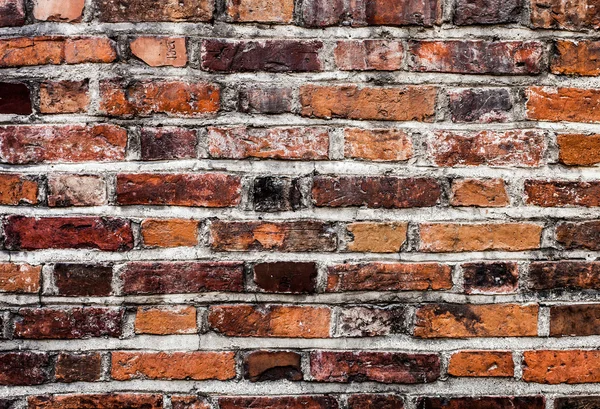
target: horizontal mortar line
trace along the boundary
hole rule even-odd
[[[261,24],[260,28],[250,24],[234,24],[221,21],[211,23],[166,22],[160,23],[151,22],[136,23],[107,23],[97,22],[73,24],[69,23],[41,23],[16,27],[8,27],[0,29],[0,37],[48,35],[123,35],[134,36],[138,34],[149,34],[173,36],[200,36],[208,38],[241,38],[264,39],[274,38],[335,39],[385,39],[389,38],[400,39],[462,39],[475,37],[504,40],[550,40],[558,38],[597,39],[599,35],[594,31],[579,31],[532,29],[520,24],[497,26],[475,26],[463,27],[447,24],[432,27],[410,26],[403,27],[383,26],[306,28],[296,25]]]
[[[384,384],[372,382],[330,383],[308,382],[292,382],[286,381],[253,383],[248,381],[185,381],[151,380],[114,381],[90,383],[54,383],[35,386],[8,386],[0,387],[0,397],[8,397],[15,398],[20,396],[69,393],[106,393],[107,391],[160,393],[198,393],[219,396],[230,395],[253,396],[275,396],[321,394],[340,394],[374,392],[392,392],[417,396],[430,396],[434,397],[445,396],[530,396],[548,393],[553,394],[573,396],[573,394],[600,394],[600,384],[556,385],[545,385],[500,378],[481,379],[473,378],[450,378],[446,380],[425,384],[406,385],[402,384]]]
[[[35,264],[55,262],[92,262],[96,263],[107,262],[149,261],[236,261],[270,262],[279,261],[310,261],[326,263],[366,262],[371,261],[392,262],[396,261],[407,262],[471,262],[475,260],[511,260],[518,261],[575,259],[582,260],[593,260],[600,259],[600,251],[563,251],[555,249],[515,252],[498,251],[453,253],[394,253],[390,254],[360,253],[293,253],[260,251],[238,252],[213,252],[207,248],[177,248],[173,249],[159,249],[137,250],[126,252],[104,252],[93,250],[53,249],[30,251],[0,251],[0,262],[21,262]]]
[[[579,207],[561,208],[544,208],[532,206],[492,208],[461,207],[437,207],[394,209],[337,208],[318,208],[272,213],[265,213],[235,208],[218,209],[214,208],[167,206],[115,206],[56,208],[17,206],[0,206],[0,214],[5,216],[18,215],[33,217],[79,217],[94,216],[127,218],[136,220],[150,218],[214,219],[245,222],[261,221],[268,222],[281,222],[311,220],[318,220],[325,223],[350,223],[364,221],[392,221],[418,223],[461,223],[465,224],[506,223],[518,222],[544,224],[548,219],[583,220],[600,218],[600,207],[590,208]]]

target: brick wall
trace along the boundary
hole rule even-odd
[[[600,87],[600,2],[593,0],[0,0],[0,409],[395,409],[600,409],[600,261]]]

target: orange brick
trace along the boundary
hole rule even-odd
[[[0,292],[25,293],[35,293],[40,290],[41,266],[34,266],[22,263],[0,263]]]
[[[448,369],[448,373],[453,376],[462,377],[510,377],[514,376],[514,364],[511,352],[501,351],[461,351],[451,356]]]
[[[346,158],[350,158],[377,161],[402,161],[410,159],[413,155],[413,146],[411,138],[403,130],[395,130],[379,129],[367,130],[355,128],[349,128],[345,130],[345,143],[344,154]]]
[[[158,307],[138,308],[136,313],[135,324],[135,331],[139,334],[155,334],[159,335],[176,334],[191,334],[196,332],[196,309],[191,306],[177,306],[173,307]]]
[[[38,182],[17,174],[0,174],[0,204],[5,205],[18,205],[24,203],[33,204],[37,204],[38,188]]]
[[[480,180],[473,179],[453,180],[452,187],[452,198],[450,202],[452,206],[466,206],[489,207],[502,207],[507,206],[510,202],[506,189],[505,183],[502,179]]]
[[[408,223],[377,223],[361,222],[348,225],[348,231],[352,234],[353,238],[348,244],[348,250],[356,252],[391,253],[398,252],[406,240],[407,235]]]
[[[570,384],[587,383],[595,383],[600,382],[600,351],[594,350],[590,351],[576,350],[559,351],[545,350],[527,351],[523,353],[523,381],[547,384],[553,384],[566,383]]]
[[[147,219],[142,222],[141,227],[143,241],[145,246],[156,247],[190,247],[195,246],[198,242],[198,222],[193,220],[183,220],[179,219],[167,220]]]

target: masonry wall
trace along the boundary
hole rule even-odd
[[[587,0],[155,0],[0,0],[0,208],[2,228],[0,263],[0,409],[240,409],[244,408],[365,409],[591,409],[600,407],[600,261],[600,173],[596,166],[600,161],[600,2]]]

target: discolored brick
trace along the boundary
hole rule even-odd
[[[576,261],[566,261],[546,262],[534,262],[530,264],[528,276],[528,286],[530,290],[595,290],[600,289],[600,263],[596,262]]]
[[[582,182],[560,181],[530,180],[526,180],[524,184],[527,204],[544,207],[557,207],[572,206],[595,207],[600,206],[600,182]]]
[[[459,25],[499,24],[516,23],[520,22],[521,16],[523,9],[523,0],[510,0],[506,1],[494,0],[458,0],[454,6],[454,24]]]
[[[581,2],[573,2],[569,0],[531,0],[531,22],[534,28],[577,30],[597,29],[600,28],[600,4],[594,0],[585,0]]]
[[[130,42],[130,48],[133,55],[152,67],[172,66],[175,67],[186,67],[188,59],[186,45],[186,39],[182,37],[138,37]]]
[[[240,90],[239,95],[239,111],[247,113],[278,114],[287,113],[292,111],[293,96],[293,92],[292,88],[286,87],[248,87]]]
[[[348,397],[348,409],[404,409],[404,404],[403,400],[399,395],[385,394],[355,394]]]
[[[25,263],[0,263],[0,292],[19,293],[35,293],[39,291],[41,287],[41,274],[42,266],[37,266]]]
[[[50,380],[50,358],[48,354],[28,351],[14,351],[10,352],[0,352],[0,385],[40,385]]]
[[[254,277],[253,275],[254,282],[258,288],[262,291],[274,293],[294,293],[298,294],[307,293],[314,293],[316,288],[317,273],[317,268],[315,262],[274,262],[272,263],[262,263],[256,264],[253,268]]]
[[[418,398],[416,409],[458,409],[467,407],[473,409],[545,409],[545,398],[542,396],[510,396],[506,397],[500,396],[495,396],[491,397],[485,396],[475,396],[471,397],[460,397],[446,398],[436,397]]]
[[[100,15],[100,21],[107,22],[172,22],[179,21],[202,22],[208,22],[213,18],[214,0],[182,0],[177,2],[157,0],[100,0],[97,5]]]
[[[596,304],[591,304],[585,305],[580,304],[576,305],[557,305],[550,307],[550,336],[588,336],[600,334],[600,305]]]
[[[102,368],[101,367],[101,355],[98,353],[84,353],[80,354],[68,353],[60,353],[57,358],[55,370],[55,377],[56,381],[69,383],[74,382],[94,382],[100,380]]]
[[[338,318],[338,329],[336,335],[343,337],[375,337],[401,333],[406,331],[408,323],[407,312],[404,307],[392,307],[387,308],[369,307],[347,307],[340,310]]]
[[[296,178],[292,179],[290,178],[265,176],[267,177],[259,177],[254,179],[253,187],[251,193],[255,211],[264,212],[275,212],[297,210],[303,207],[303,197],[301,184],[301,180]]]
[[[71,409],[75,408],[82,409],[161,409],[163,406],[163,400],[162,395],[158,394],[128,393],[108,393],[104,394],[76,394],[32,396],[28,397],[28,409]]]
[[[0,27],[6,27],[19,26],[24,24],[26,17],[25,8],[25,4],[24,0],[0,0]]]
[[[0,204],[5,205],[36,204],[38,203],[39,186],[38,181],[30,177],[18,174],[10,173],[0,173]]]
[[[452,191],[452,196],[450,202],[451,206],[465,206],[488,207],[503,207],[509,205],[510,203],[504,180],[500,179],[477,180],[475,179],[463,179],[459,180],[454,180],[451,187]]]
[[[53,175],[48,178],[48,206],[53,207],[92,206],[99,206],[107,204],[107,184],[103,177],[92,175],[83,175],[62,174],[58,175]]]
[[[357,70],[361,71],[370,70],[391,71],[400,70],[402,67],[404,50],[401,41],[371,40],[354,40],[350,41],[338,41],[334,51],[336,66],[341,70]]]
[[[303,379],[301,364],[301,355],[295,352],[281,351],[254,351],[244,357],[244,376],[252,382],[275,381],[285,379],[291,381],[299,381]]]
[[[344,142],[344,156],[348,158],[378,161],[404,161],[413,157],[413,145],[412,140],[405,131],[401,130],[377,129],[368,129],[348,128],[344,130],[345,139]]]
[[[78,297],[81,296],[110,296],[112,292],[113,266],[97,264],[73,264],[59,263],[54,265],[53,272],[53,276],[58,295]]]
[[[89,80],[82,81],[57,81],[53,82],[47,81],[41,84],[40,89],[40,112],[46,114],[81,113],[87,112],[90,103],[89,88]]]
[[[294,0],[227,0],[226,5],[227,15],[235,22],[259,22],[282,23],[289,23],[293,20],[294,6]]]
[[[338,403],[335,397],[327,395],[311,396],[265,396],[219,397],[218,402],[220,409],[245,409],[254,408],[277,409],[339,409]]]
[[[575,223],[560,223],[556,228],[556,241],[567,249],[577,249],[600,250],[600,221],[585,221],[587,222]]]
[[[33,112],[29,87],[23,83],[14,83],[0,82],[0,114],[30,115]]]
[[[554,53],[551,62],[550,69],[552,73],[560,75],[571,75],[596,76],[600,74],[600,64],[598,60],[600,59],[600,42],[583,40],[577,41],[563,40],[559,40],[554,42]]]
[[[460,265],[463,271],[464,281],[464,289],[467,294],[482,294],[511,293],[516,291],[518,286],[519,272],[517,263],[513,262],[478,262],[474,263],[467,263]]]
[[[452,121],[459,123],[468,122],[482,123],[505,122],[511,119],[513,104],[508,89],[467,89],[465,90],[452,90],[448,93],[449,99],[449,107]]]

